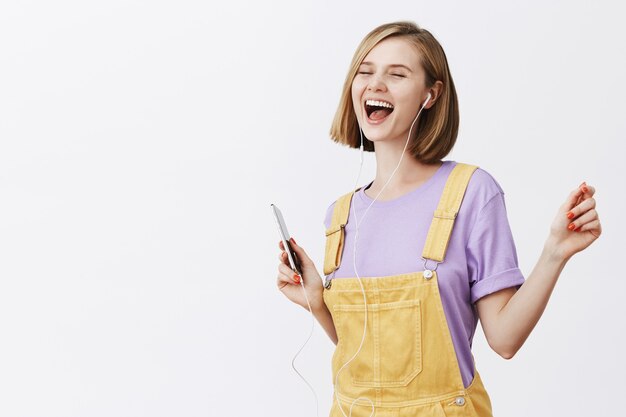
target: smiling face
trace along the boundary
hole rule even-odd
[[[393,37],[382,40],[368,53],[361,64],[353,81],[351,91],[354,110],[364,135],[371,141],[392,140],[406,140],[411,126],[429,91],[425,84],[425,74],[422,68],[418,51],[407,41],[399,37]],[[412,136],[417,128],[417,120],[413,126]],[[426,108],[430,107],[433,103],[429,102]],[[370,98],[376,102],[369,102]]]

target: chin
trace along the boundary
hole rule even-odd
[[[380,141],[385,139],[386,135],[382,134],[379,132],[368,134],[368,132],[364,131],[363,133],[364,139],[366,138],[371,141],[374,142]]]
[[[364,138],[366,138],[371,141],[373,142],[382,141],[386,140],[393,136],[391,133],[388,129],[375,129],[377,128],[371,129],[366,130],[363,131]]]

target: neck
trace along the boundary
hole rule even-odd
[[[376,176],[370,188],[371,192],[380,191],[393,173],[393,177],[385,189],[385,193],[389,190],[390,194],[402,191],[408,187],[412,187],[425,181],[432,176],[437,169],[442,165],[442,161],[431,164],[426,164],[419,161],[406,150],[399,166],[396,170],[402,154],[406,141],[406,137],[404,140],[384,141],[378,141],[374,143],[376,161],[377,165],[376,170]]]

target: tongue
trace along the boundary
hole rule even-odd
[[[373,120],[379,120],[383,119],[388,116],[391,112],[391,110],[389,109],[381,109],[373,112],[369,117]]]

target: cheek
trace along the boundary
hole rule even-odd
[[[351,92],[351,96],[353,104],[355,104],[359,99],[359,95],[357,91],[356,91],[354,87],[353,87]]]
[[[366,83],[362,81],[361,80],[360,82],[358,78],[355,78],[352,83],[351,89],[352,93],[352,96],[355,97],[355,96],[359,97],[362,95],[365,88]]]
[[[351,95],[353,108],[358,109],[360,106],[360,102],[362,94],[358,89],[359,88],[354,88],[357,87],[353,85]]]
[[[411,97],[402,97],[397,103],[399,104],[400,112],[403,116],[410,117],[414,117],[419,108],[420,104],[417,97],[409,96]]]

